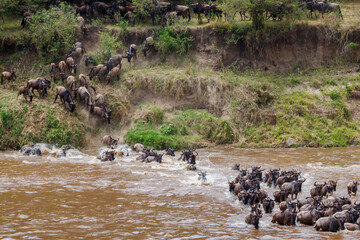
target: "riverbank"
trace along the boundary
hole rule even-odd
[[[63,144],[71,144],[77,147],[88,148],[98,145],[103,135],[109,134],[131,144],[138,142],[157,149],[172,147],[177,149],[206,147],[221,144],[232,144],[238,147],[336,147],[360,144],[359,132],[360,116],[359,68],[357,63],[360,58],[360,30],[348,29],[338,32],[328,26],[301,23],[297,25],[269,24],[262,34],[254,35],[247,22],[238,24],[216,23],[196,28],[192,27],[160,31],[156,28],[130,28],[123,34],[123,28],[116,26],[102,26],[90,27],[89,35],[78,37],[89,55],[94,55],[103,44],[98,32],[109,31],[110,35],[116,36],[122,48],[116,53],[125,54],[128,46],[134,42],[140,47],[136,63],[131,65],[123,61],[120,80],[108,84],[95,81],[89,81],[105,98],[113,112],[111,126],[90,114],[79,103],[74,114],[51,104],[55,95],[51,89],[46,98],[40,100],[35,96],[33,104],[26,104],[21,97],[16,99],[16,89],[24,85],[27,80],[41,76],[49,77],[47,60],[31,50],[25,50],[16,44],[8,45],[7,52],[3,52],[0,64],[1,70],[18,68],[18,79],[8,85],[6,90],[1,89],[2,102],[1,109],[4,113],[0,125],[2,139],[1,148],[18,148],[27,143],[45,142]],[[141,44],[147,36],[154,36],[154,49],[144,58],[141,52]],[[37,132],[31,121],[38,116],[35,112],[43,107],[44,117],[40,118],[40,127],[47,129]],[[178,44],[178,40],[189,48],[187,52],[177,52],[182,46],[164,45],[168,42]],[[91,68],[85,66],[82,58],[77,72],[87,74]],[[16,132],[7,123],[7,113],[18,126]],[[187,36],[186,40],[179,37],[179,31]],[[49,124],[48,116],[52,116],[55,123]],[[62,84],[58,82],[52,86]]]

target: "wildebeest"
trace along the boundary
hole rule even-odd
[[[123,58],[127,58],[129,63],[130,63],[132,58],[136,59],[137,54],[136,56],[137,47],[136,44],[131,44],[129,48],[129,51],[127,52],[127,56],[123,56]]]
[[[74,98],[78,97],[77,96],[77,94],[76,81],[74,76],[68,76],[67,81],[67,88],[74,94]]]
[[[30,102],[31,104],[33,96],[32,95],[28,87],[25,86],[21,87],[20,86],[17,98],[19,95],[23,95],[27,103],[27,97],[31,98],[30,99],[29,103]]]
[[[299,180],[288,183],[284,183],[281,187],[285,190],[287,194],[291,194],[291,198],[294,199],[293,196],[294,194],[296,199],[299,192],[301,192],[302,183],[306,181],[306,179],[302,179],[304,180]]]
[[[67,66],[65,62],[66,61],[60,61],[58,67],[59,65],[59,73],[62,81],[63,83],[66,78],[66,66]]]
[[[95,106],[93,112],[96,115],[100,117],[105,119],[108,123],[109,124],[110,124],[111,114],[112,111],[106,111],[105,109]]]
[[[53,102],[54,104],[57,99],[59,95],[60,97],[60,99],[65,108],[66,108],[66,102],[67,102],[70,109],[70,112],[73,112],[75,109],[75,104],[72,99],[71,94],[65,87],[61,86],[57,86],[55,89],[56,95],[54,100]]]
[[[50,66],[50,73],[51,79],[54,83],[55,81],[55,74],[56,70],[55,67],[55,63],[51,63]]]
[[[107,68],[109,71],[113,69],[115,67],[119,65],[119,69],[121,69],[122,56],[118,54],[119,55],[116,55],[112,57],[108,60],[106,64]]]
[[[88,90],[87,88],[82,86],[77,89],[77,93],[79,94],[79,98],[81,102],[83,100],[85,105],[88,107],[90,107],[90,112],[92,112],[94,107],[94,103],[92,99],[91,95]]]
[[[69,74],[73,74],[76,73],[76,69],[77,65],[75,63],[73,58],[72,57],[68,57],[66,60],[66,64],[69,71]]]
[[[102,64],[100,64],[96,66],[93,66],[90,70],[89,76],[90,80],[95,79],[98,75],[99,71],[105,66]]]
[[[328,217],[323,217],[317,220],[314,227],[318,232],[321,228],[321,230],[324,231],[336,232],[340,230],[344,230],[344,221],[343,217],[334,216],[330,216]]]
[[[88,55],[84,56],[85,67],[86,66],[87,68],[90,64],[91,65],[95,66],[95,62],[96,63],[92,56],[89,56]]]
[[[15,81],[17,76],[16,77],[16,72],[17,72],[16,68],[15,68],[10,71],[12,72],[5,71],[1,73],[1,84],[4,84],[3,88],[4,87],[5,89],[5,85],[4,80],[10,80]]]
[[[258,206],[257,203],[254,207],[253,205],[252,208],[251,213],[246,216],[245,218],[245,222],[248,224],[254,225],[255,229],[258,229],[259,227],[259,220],[262,216],[261,211]]]
[[[145,162],[147,162],[147,163],[155,161],[155,162],[162,163],[162,160],[163,154],[158,154],[155,156],[150,156],[146,157]]]
[[[106,66],[103,66],[99,71],[97,76],[98,76],[99,81],[101,81],[105,80],[108,73],[109,72]]]
[[[41,151],[37,146],[33,145],[25,145],[21,148],[20,153],[22,153],[24,155],[41,155],[42,153]]]
[[[173,148],[169,148],[164,151],[166,152],[165,155],[167,155],[175,157],[175,152]]]
[[[115,68],[111,69],[111,71],[107,74],[106,79],[108,83],[111,83],[111,81],[118,80],[120,79],[120,71],[119,67],[113,67]]]
[[[51,88],[51,82],[45,78],[38,78],[36,79],[32,79],[27,82],[27,87],[29,90],[31,89],[32,94],[35,95],[34,91],[36,88],[37,92],[38,90],[39,96],[44,97],[47,93],[47,88]],[[40,91],[42,91],[41,93],[40,95]]]
[[[88,4],[84,5],[86,4],[82,5],[79,7],[76,5],[74,5],[74,9],[76,10],[76,14],[80,14],[80,16],[85,17],[89,16],[88,15],[89,8],[90,8]]]
[[[353,181],[348,184],[347,187],[348,191],[348,195],[351,196],[351,194],[354,194],[356,196],[357,191],[358,181],[353,180]]]
[[[317,196],[321,197],[322,196],[321,193],[323,187],[325,186],[326,182],[323,183],[325,184],[320,184],[316,182],[314,183],[314,187],[310,189],[310,196],[313,197]]]
[[[230,169],[239,171],[240,169],[240,164],[234,164],[234,166]]]
[[[315,208],[314,209],[306,211],[300,211],[297,215],[297,221],[303,224],[309,225],[313,225],[318,219],[324,216],[324,212],[319,210]]]
[[[269,198],[265,198],[264,200],[263,198],[263,206],[265,213],[271,213],[274,207],[275,207],[275,203],[273,199]]]
[[[103,108],[107,107],[107,105],[105,101],[105,99],[103,95],[99,93],[97,93],[95,97],[95,106],[97,106]]]
[[[74,48],[68,55],[68,57],[72,57],[74,61],[74,63],[76,66],[80,63],[81,57],[83,51],[82,48]]]
[[[135,151],[138,152],[138,153],[143,151],[145,147],[144,146],[143,144],[138,143],[137,142],[134,146]]]
[[[310,14],[315,10],[319,11],[321,14],[322,16],[322,18],[325,13],[333,12],[337,12],[341,19],[343,16],[339,4],[335,3],[330,3],[326,1],[319,1],[313,0],[311,1],[307,1],[307,7],[310,11]]]
[[[85,75],[83,74],[79,74],[78,79],[79,77],[80,86],[86,87],[90,86],[88,84],[88,82]]]
[[[271,221],[272,223],[276,223],[276,222],[281,225],[294,225],[297,223],[295,222],[297,216],[296,209],[292,208],[287,208],[286,210],[280,211],[275,213]]]
[[[286,182],[291,182],[291,179],[287,176],[280,176],[276,181],[274,185],[275,187],[277,186],[281,187],[280,186]]]
[[[280,189],[280,190],[275,191],[273,194],[274,197],[276,202],[280,203],[280,202],[288,200],[287,199],[287,197],[288,195],[284,189]]]
[[[201,14],[204,14],[207,19],[208,19],[208,23],[210,20],[210,5],[208,4],[204,4],[197,2],[199,3],[191,4],[190,7],[193,8],[193,13],[198,15],[198,21],[202,20],[201,19]]]
[[[113,161],[115,158],[115,154],[114,150],[109,150],[105,151],[99,156],[96,158],[102,161]]]
[[[87,31],[87,29],[85,25],[85,21],[83,17],[82,16],[78,16],[77,19],[78,24],[79,23],[81,31],[82,29],[83,35],[86,35]]]
[[[109,135],[105,135],[102,139],[102,143],[109,147],[116,146],[118,144],[119,138],[118,139],[114,139],[113,137]]]
[[[153,39],[152,37],[148,37],[144,40],[143,44],[143,48],[142,49],[144,56],[145,58],[146,56],[148,51],[150,51],[153,47]]]
[[[176,11],[178,16],[182,16],[184,18],[182,19],[188,18],[188,22],[189,21],[191,20],[191,16],[189,7],[182,5],[177,5],[173,3],[170,4],[171,11]]]

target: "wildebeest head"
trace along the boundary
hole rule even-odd
[[[107,111],[103,109],[102,111],[103,115],[103,117],[107,120],[108,124],[110,124],[111,114],[112,111]]]
[[[17,70],[15,67],[11,72],[11,79],[17,80],[16,79],[17,76],[16,75]]]
[[[281,189],[280,192],[281,197],[281,201],[285,201],[286,191],[283,189]]]
[[[74,103],[70,103],[70,112],[74,112],[76,104]]]
[[[300,193],[302,190],[302,185],[306,180],[306,178],[305,178],[301,180],[297,180],[298,185],[298,189]]]
[[[345,218],[343,215],[338,216],[340,215],[335,215],[334,218],[340,222],[340,226],[341,230],[344,230],[345,228],[344,226]]]
[[[175,153],[173,148],[169,148],[167,149],[166,150],[166,155],[174,156],[175,158]]]

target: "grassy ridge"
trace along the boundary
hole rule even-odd
[[[235,134],[227,121],[214,116],[203,110],[185,110],[181,112],[175,111],[170,118],[164,118],[164,112],[159,108],[154,105],[149,105],[149,104],[144,107],[146,112],[142,118],[137,119],[136,124],[129,130],[125,136],[125,140],[130,143],[133,144],[140,142],[147,146],[151,146],[157,149],[163,149],[171,147],[177,149],[188,147],[193,148],[203,147],[218,144],[234,143],[235,138]]]
[[[136,124],[128,133],[125,138],[129,143],[142,142],[150,146],[161,148],[165,146],[180,147],[227,143],[237,143],[242,146],[283,146],[285,141],[292,137],[295,141],[294,146],[314,146],[325,147],[346,146],[359,142],[359,119],[352,116],[357,113],[352,111],[349,105],[350,97],[358,92],[359,75],[352,71],[353,66],[340,66],[335,68],[300,71],[296,70],[292,73],[286,75],[268,74],[257,72],[238,72],[234,70],[215,71],[208,69],[196,72],[191,65],[183,67],[164,65],[159,67],[144,68],[128,71],[125,75],[125,82],[121,85],[133,91],[139,91],[145,89],[154,96],[170,97],[179,101],[192,97],[189,108],[202,108],[207,110],[190,110],[178,111],[168,110],[170,117],[161,117],[155,121],[147,115],[135,120]],[[150,111],[156,116],[155,112],[162,110],[155,107]]]
[[[34,102],[26,105],[24,100],[19,98],[17,101],[16,92],[0,89],[0,149],[4,150],[9,148],[12,149],[18,149],[25,144],[41,142],[51,143],[60,145],[69,144],[78,147],[84,145],[85,141],[84,137],[87,127],[79,120],[77,116],[72,115],[64,110],[63,107],[56,104],[52,105],[42,100],[34,99]]]

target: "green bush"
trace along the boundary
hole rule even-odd
[[[193,41],[193,37],[189,35],[187,31],[183,30],[180,30],[176,31],[172,28],[168,26],[161,28],[158,32],[158,36],[155,40],[154,42],[155,46],[159,49],[161,57],[164,61],[166,59],[166,55],[169,54],[175,53],[177,55],[181,57],[186,53],[191,46],[191,42]]]
[[[99,48],[94,52],[96,53],[91,54],[97,63],[101,63],[107,61],[115,52],[120,50],[123,46],[123,43],[121,42],[116,34],[105,30],[105,31],[99,33],[99,38],[100,44]]]
[[[42,10],[38,11],[31,16],[30,24],[29,25],[32,43],[41,54],[45,57],[52,61],[64,55],[73,45],[75,41],[75,28],[77,27],[75,11],[70,5],[61,4],[56,7],[52,7],[48,10]]]
[[[203,110],[186,110],[181,113],[176,113],[162,124],[161,125],[159,120],[157,124],[152,120],[148,121],[144,120],[138,121],[133,128],[129,130],[124,139],[129,143],[133,144],[138,142],[156,149],[161,149],[167,147],[173,147],[177,149],[188,147],[196,147],[203,146],[204,142],[215,144],[225,144],[234,142],[236,137],[231,127],[228,122],[217,117],[215,117]]]

